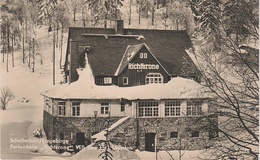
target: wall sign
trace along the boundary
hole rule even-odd
[[[146,64],[142,63],[138,64],[140,63],[133,64],[135,63],[129,63],[128,65],[128,69],[154,69],[158,70],[159,69],[159,65],[157,64]]]

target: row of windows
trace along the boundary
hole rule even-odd
[[[158,101],[140,101],[142,102],[138,102],[139,109],[138,110],[138,116],[141,117],[158,116],[158,105],[159,107]],[[175,100],[177,101],[165,101],[165,116],[179,116],[181,115],[180,111],[180,107],[181,101]],[[187,106],[187,113],[186,111],[187,116],[193,116],[202,115],[202,103],[199,104],[201,105],[191,106]],[[193,102],[192,104],[194,104]]]
[[[150,73],[146,76],[145,80],[145,84],[156,83],[163,83],[163,76],[159,73]],[[104,84],[112,84],[112,78],[110,77],[104,77]],[[128,77],[123,77],[123,85],[128,85],[129,81],[128,83]]]
[[[139,101],[138,104],[138,116],[141,117],[159,116],[159,102],[157,101]],[[176,100],[177,101],[165,101],[165,116],[179,116],[181,115],[180,110],[180,106],[181,102]],[[193,116],[202,115],[202,106],[200,105],[201,106],[195,105],[197,106],[187,106],[187,113],[186,111],[187,116]],[[80,116],[80,102],[72,102],[72,116]],[[110,108],[110,103],[108,102],[101,102],[100,105],[101,105],[100,114],[109,114]],[[58,103],[58,115],[63,116],[67,115],[66,114],[65,106],[65,102],[61,101],[59,102]],[[120,108],[121,112],[125,112],[125,105],[122,101]]]
[[[171,132],[170,134],[170,138],[179,138],[179,133],[177,132]],[[191,133],[191,137],[199,137],[199,131],[194,131]]]
[[[72,116],[80,116],[80,102],[72,102]],[[61,101],[59,102],[58,103],[58,115],[61,116],[65,116],[66,114],[65,106],[65,102]],[[109,112],[110,104],[107,102],[104,102],[100,103],[101,107],[100,114],[109,114]],[[125,103],[121,103],[121,108],[120,106],[121,112],[123,112],[125,111]]]

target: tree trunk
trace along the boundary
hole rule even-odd
[[[60,69],[62,69],[62,58],[63,44],[63,24],[61,27],[61,34],[60,47],[60,52],[61,50],[60,55]]]
[[[154,11],[155,13],[154,6],[154,1],[152,1],[152,25],[154,25]]]
[[[55,41],[56,45],[56,47],[57,49],[59,44],[58,41],[58,34],[59,24],[57,19],[56,27],[57,25],[56,30],[56,43]]]
[[[23,64],[25,64],[25,57],[24,44],[24,21],[22,24],[23,29],[22,30],[22,53],[23,55],[22,54]]]
[[[31,56],[30,51],[31,53],[31,42],[29,40],[28,51],[29,51],[28,56],[28,66],[30,69],[30,65],[31,61],[30,60]]]
[[[75,19],[76,11],[76,6],[73,10],[73,21],[76,22],[76,17]]]
[[[53,29],[53,85],[55,85],[55,29]]]
[[[180,29],[179,28],[179,23],[177,18],[176,20],[176,30]]]
[[[25,20],[25,34],[26,32],[25,42],[28,43],[28,35],[27,37],[28,33],[28,31],[27,27],[28,29],[27,21],[27,17]]]
[[[7,72],[9,72],[8,65],[8,55],[10,52],[10,47],[9,49],[10,44],[9,39],[9,23],[7,26],[7,47],[6,60],[6,66]]]
[[[129,7],[129,25],[131,25],[131,12],[132,0],[130,0]]]
[[[3,50],[2,48],[3,57],[2,62],[4,62],[4,55],[6,51],[5,48],[5,43],[6,39],[5,38],[5,33],[3,28]]]
[[[35,68],[35,46],[34,37],[32,40],[32,56],[33,60],[32,65],[32,72],[34,72]]]
[[[14,67],[14,34],[12,34],[12,67]]]
[[[104,21],[104,28],[107,28],[107,13],[106,13]]]
[[[141,7],[139,3],[138,10],[139,10],[138,17],[138,22],[140,26],[141,13]]]

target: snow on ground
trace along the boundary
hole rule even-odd
[[[47,34],[46,28],[37,29],[36,41],[40,42],[40,46],[37,52],[41,52],[43,55],[43,65],[36,59],[35,68],[35,72],[31,72],[26,60],[25,64],[22,63],[22,53],[19,51],[14,51],[15,67],[11,67],[11,56],[9,56],[9,72],[6,71],[6,62],[1,62],[0,79],[0,88],[8,86],[11,90],[15,97],[8,105],[5,111],[0,110],[1,120],[1,159],[64,159],[58,154],[52,151],[47,144],[45,136],[39,139],[34,137],[32,133],[36,129],[42,129],[43,109],[43,98],[40,94],[40,92],[52,86],[52,61],[51,63],[52,48],[50,42],[50,35]],[[60,82],[59,60],[57,57],[56,76],[57,78],[56,83]]]

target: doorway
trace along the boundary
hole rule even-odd
[[[146,133],[145,136],[145,151],[155,152],[155,139],[156,133]]]
[[[85,145],[85,133],[83,132],[77,132],[76,135],[76,144],[79,145]]]

